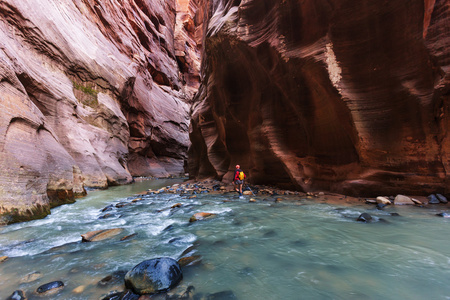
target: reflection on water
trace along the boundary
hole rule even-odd
[[[21,289],[30,295],[39,285],[59,279],[67,286],[53,299],[98,299],[110,291],[123,289],[121,279],[104,286],[98,282],[106,276],[125,272],[143,260],[166,255],[178,259],[187,248],[190,254],[201,255],[202,263],[195,266],[184,268],[183,286],[194,285],[196,293],[205,294],[231,290],[238,299],[450,299],[450,243],[447,237],[450,225],[450,219],[435,217],[448,206],[438,206],[433,209],[410,207],[390,207],[382,211],[375,210],[373,206],[363,204],[351,207],[319,203],[306,199],[285,197],[286,201],[276,203],[269,197],[256,197],[257,203],[249,203],[249,198],[239,198],[235,194],[221,195],[199,194],[196,198],[171,194],[140,196],[135,194],[147,189],[170,185],[181,180],[155,180],[98,191],[92,191],[74,204],[55,208],[47,218],[0,228],[0,256],[7,255],[10,259],[0,265],[0,299],[7,298],[14,290]],[[81,243],[81,234],[91,231],[118,227],[125,229],[120,235],[100,242]],[[217,217],[189,224],[189,218],[196,212],[216,213]],[[366,224],[354,221],[364,211],[374,216],[376,223]],[[182,207],[171,209],[175,203],[181,203]],[[122,242],[121,237],[136,234]],[[107,211],[101,211],[110,204],[114,205]],[[131,202],[139,196],[142,200]],[[394,211],[401,216],[391,216]],[[108,213],[108,218],[98,219]]]

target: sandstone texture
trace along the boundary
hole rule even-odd
[[[47,214],[52,206],[74,201],[74,197],[85,194],[85,187],[104,187],[132,182],[132,176],[166,176],[184,174],[188,148],[189,104],[199,85],[199,53],[201,22],[196,21],[197,1],[121,0],[117,1],[99,0],[20,0],[0,0],[0,215],[7,216],[0,222],[7,223]]]
[[[356,195],[396,194],[400,193],[421,195],[432,192],[450,193],[450,161],[450,6],[447,1],[415,0],[382,1],[314,0],[258,0],[232,1],[219,0],[210,2],[204,13],[204,35],[202,63],[202,83],[193,105],[190,129],[189,171],[192,179],[214,178],[230,182],[236,163],[247,173],[249,181],[256,184],[275,184],[281,187],[306,191],[323,190]]]

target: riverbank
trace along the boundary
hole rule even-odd
[[[245,184],[243,190],[244,196],[250,196],[249,201],[251,202],[256,201],[251,196],[263,196],[265,200],[278,202],[287,201],[292,201],[306,199],[312,199],[317,202],[338,205],[374,204],[381,209],[387,205],[411,205],[421,207],[425,207],[429,205],[439,205],[445,208],[448,204],[447,198],[440,194],[432,194],[427,197],[415,195],[404,195],[400,194],[394,195],[380,195],[376,197],[354,197],[346,195],[324,191],[306,193],[302,192],[280,189],[269,186]],[[198,194],[208,193],[213,194],[238,194],[235,190],[235,186],[231,183],[225,183],[215,180],[209,180],[199,181],[189,180],[184,183],[166,187],[156,190],[150,190],[143,193],[150,194],[169,193],[182,195],[187,194],[194,196]]]

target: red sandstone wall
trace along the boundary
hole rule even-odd
[[[248,172],[253,183],[274,184],[308,191],[322,189],[355,194],[408,193],[449,192],[449,125],[450,7],[448,1],[401,0],[397,1],[352,1],[338,0],[299,1],[295,0],[279,1],[250,0],[246,1],[212,1],[207,14],[208,26],[204,44],[203,81],[193,107],[191,126],[190,175],[196,178],[215,177],[229,181],[234,166],[237,162]]]
[[[109,1],[97,0],[54,1],[50,0],[2,0],[0,4],[0,176],[0,216],[12,212],[23,217],[48,213],[49,206],[72,201],[75,195],[84,194],[84,187],[101,187],[132,182],[132,176],[164,176],[184,174],[188,147],[189,103],[199,84],[199,56],[195,25],[189,25],[190,15],[195,16],[196,1],[183,1],[183,8],[176,1],[128,0]],[[189,26],[183,26],[185,20]]]

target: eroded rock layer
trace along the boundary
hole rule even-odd
[[[284,0],[258,0],[232,1],[212,1],[204,16],[208,23],[205,30],[202,84],[193,107],[190,135],[192,143],[190,150],[189,170],[193,178],[215,177],[230,182],[235,164],[239,163],[253,183],[272,184],[308,191],[323,189],[352,194],[408,193],[421,194],[433,191],[449,193],[450,165],[449,117],[450,85],[450,6],[448,1],[416,0],[382,1],[316,0],[312,1]]]
[[[84,187],[102,187],[132,182],[132,176],[164,176],[184,174],[188,148],[189,102],[199,85],[199,64],[197,23],[193,21],[197,10],[196,1],[121,0],[117,1],[89,0],[62,1],[46,0],[32,1],[0,0],[0,168],[0,215],[12,213],[15,217],[2,220],[8,222],[38,214],[45,215],[51,206],[73,201],[74,197],[85,193]],[[178,24],[177,19],[187,21],[188,25]]]

